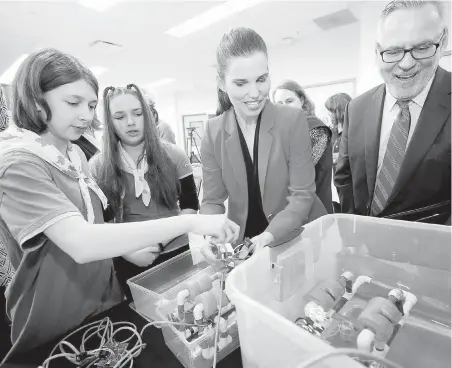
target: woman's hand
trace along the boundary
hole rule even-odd
[[[252,238],[251,241],[253,244],[252,248],[253,254],[257,253],[267,245],[275,240],[274,236],[269,232],[264,232]]]
[[[216,215],[193,215],[192,229],[191,231],[197,234],[204,235],[212,236],[212,237],[216,243],[235,243],[239,236],[240,229],[239,226],[222,214]]]
[[[140,267],[147,267],[151,265],[157,258],[160,254],[160,249],[158,245],[154,245],[147,248],[131,253],[124,255],[123,258],[132,263]]]
[[[219,259],[217,258],[217,254],[221,253],[221,248],[225,246],[224,245],[215,243],[210,237],[205,241],[205,243],[201,249],[201,253],[206,261],[208,263],[216,268],[220,268],[223,266],[223,262]]]

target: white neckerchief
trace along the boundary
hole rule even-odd
[[[104,194],[91,177],[85,175],[82,169],[81,160],[79,155],[75,150],[70,142],[67,149],[69,160],[66,159],[56,147],[45,142],[40,136],[33,132],[26,129],[22,129],[14,125],[10,125],[8,129],[0,133],[0,156],[8,152],[15,150],[24,150],[30,152],[52,165],[64,174],[72,178],[77,179],[85,206],[87,210],[87,221],[94,224],[95,216],[88,188],[92,190],[101,200],[104,210],[107,206],[107,199]],[[1,168],[0,175],[1,176],[6,168]]]
[[[151,198],[151,193],[149,185],[145,178],[145,174],[148,170],[148,164],[146,158],[146,151],[143,152],[143,159],[141,159],[137,167],[134,161],[123,147],[119,141],[118,146],[121,160],[122,168],[125,172],[132,174],[134,178],[135,188],[135,194],[137,199],[141,194],[143,203],[146,207],[149,205]]]

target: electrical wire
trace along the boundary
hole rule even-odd
[[[130,344],[135,337],[137,340],[134,345],[125,352],[116,363],[113,368],[123,368],[127,366],[130,368],[133,366],[133,359],[140,355],[142,351],[146,346],[142,339],[143,334],[146,329],[151,326],[172,325],[179,325],[193,327],[204,327],[208,324],[193,324],[169,321],[156,321],[149,323],[142,328],[141,333],[139,333],[135,325],[130,322],[118,322],[114,323],[107,317],[102,320],[96,321],[81,327],[74,331],[58,342],[52,350],[49,356],[38,368],[49,368],[50,362],[59,358],[65,358],[75,365],[80,365],[81,361],[76,360],[82,356],[86,359],[90,358],[94,361],[87,361],[88,367],[92,367],[100,360],[99,353],[103,351],[113,354],[116,354],[112,349],[108,347],[108,343],[125,344]],[[82,339],[79,350],[68,341],[71,337],[84,330]],[[95,337],[98,337],[100,341],[97,348],[90,350],[86,349],[88,342]],[[114,337],[119,333],[124,331],[131,332],[131,336],[121,341],[114,340]],[[59,349],[61,353],[55,353]]]
[[[50,362],[51,361],[58,358],[62,357],[66,357],[70,354],[65,353],[61,353],[49,357],[44,361],[42,365],[37,368],[47,368]]]
[[[97,327],[100,328],[103,321],[107,321],[107,323],[111,321],[110,320],[108,317],[100,321],[96,321],[84,326],[83,326],[76,330],[71,333],[61,340],[53,349],[50,354],[50,356],[54,355],[56,350],[60,345],[62,342],[68,339],[79,332],[86,328],[91,326],[95,326],[96,324],[100,325]]]
[[[126,330],[126,331],[130,331],[133,333],[132,336],[127,339],[122,341],[116,340],[114,340],[118,343],[127,343],[133,339],[133,337],[137,336],[138,338],[138,343],[135,345],[139,345],[143,343],[142,342],[141,335],[139,334],[138,333],[135,326],[134,327],[134,328],[127,326],[117,329],[112,335],[111,338],[112,340],[114,337],[118,332]]]
[[[49,357],[47,358],[39,368],[48,368],[51,361],[57,358],[64,357],[70,361],[75,364],[76,360],[76,354],[66,353],[62,347],[64,342],[71,337],[84,329],[93,326],[95,330],[96,323],[99,330],[103,322],[107,323],[111,323],[108,317],[100,321],[96,321],[89,324],[81,327],[65,337],[57,344],[55,346],[52,350]],[[61,353],[54,355],[58,347],[60,347]],[[73,345],[71,345],[72,350]],[[83,352],[85,351],[80,351]]]
[[[129,351],[127,351],[125,355],[121,357],[121,358],[116,364],[113,368],[121,368],[125,367],[126,364],[129,363],[129,367],[133,367],[133,358],[137,357],[140,353],[141,352],[140,350],[144,348],[147,344],[143,344],[137,346]]]
[[[59,358],[65,358],[75,365],[80,365],[82,364],[88,368],[93,366],[104,358],[98,354],[102,352],[108,352],[110,356],[116,354],[109,344],[121,344],[130,345],[132,340],[136,338],[135,344],[130,348],[128,348],[112,368],[123,368],[127,366],[130,368],[133,366],[133,359],[140,355],[142,351],[146,346],[142,338],[145,331],[148,327],[154,326],[158,328],[165,325],[170,325],[190,327],[208,327],[209,323],[187,323],[172,321],[154,321],[147,324],[139,332],[133,323],[123,321],[114,323],[108,317],[88,324],[81,327],[69,334],[55,345],[47,359],[37,368],[49,368],[50,362]],[[217,323],[215,334],[214,347],[214,362],[213,367],[216,367],[218,344],[218,338],[221,313],[221,307],[223,295],[224,274],[221,273],[219,282],[220,288]],[[83,331],[81,343],[79,349],[68,341],[71,337]],[[131,332],[132,335],[122,341],[118,341],[113,338],[123,331]],[[97,348],[90,350],[87,349],[88,344],[95,336],[100,340],[97,345]],[[59,348],[60,352],[56,353]]]
[[[361,351],[357,349],[336,349],[336,350],[323,353],[308,360],[299,364],[296,368],[309,368],[313,367],[318,363],[326,359],[336,356],[345,355],[349,356],[350,355],[354,356],[368,359],[374,361],[383,365],[387,368],[404,368],[398,364],[381,357],[379,357],[370,353]]]

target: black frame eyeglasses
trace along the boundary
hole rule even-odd
[[[409,49],[400,49],[386,50],[379,52],[383,62],[388,63],[393,63],[400,62],[405,57],[406,53],[410,53],[414,60],[422,60],[427,59],[433,57],[436,53],[442,42],[445,30],[441,34],[439,41],[436,43],[432,43],[421,46],[414,47]]]

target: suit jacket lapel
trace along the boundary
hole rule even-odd
[[[262,113],[260,129],[259,136],[258,159],[258,164],[259,182],[262,198],[263,204],[264,202],[265,184],[270,155],[272,147],[273,141],[273,135],[271,134],[271,130],[274,126],[275,122],[274,110],[272,105],[270,101],[267,101],[266,105]]]
[[[380,142],[380,136],[384,103],[385,95],[385,85],[381,84],[375,91],[373,95],[373,99],[368,112],[364,112],[365,124],[365,154],[366,170],[369,198],[370,200],[373,196],[375,186],[378,163],[378,159]]]
[[[451,112],[450,87],[450,76],[442,68],[438,67],[436,75],[423,107],[413,135],[407,149],[404,160],[401,166],[399,174],[388,202],[396,196],[407,182],[431,147]]]
[[[225,124],[224,128],[228,137],[225,144],[230,163],[234,172],[236,180],[238,184],[243,190],[246,195],[246,201],[248,201],[247,197],[248,195],[248,187],[246,169],[241,146],[240,142],[238,129],[236,121],[235,114],[232,107],[226,114],[225,120]]]

